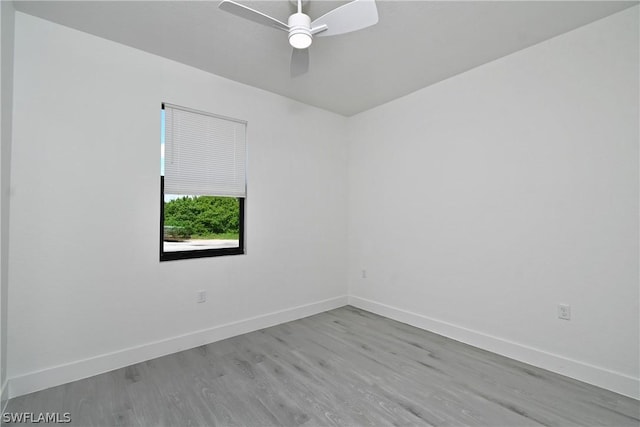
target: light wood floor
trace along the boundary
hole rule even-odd
[[[142,363],[72,383],[13,399],[8,403],[7,412],[70,412],[73,426],[290,426],[305,425],[372,426],[402,425],[463,426],[638,426],[640,417],[638,401],[463,344],[353,307],[343,308]]]

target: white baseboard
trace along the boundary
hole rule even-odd
[[[473,330],[398,308],[367,299],[349,295],[349,304],[354,306],[446,337],[541,368],[578,380],[604,388],[635,399],[640,399],[640,379],[634,377],[555,354]]]
[[[270,313],[201,330],[159,341],[149,343],[53,367],[10,378],[8,382],[8,387],[3,387],[4,392],[8,389],[8,397],[12,398],[110,371],[148,360],[257,330],[298,319],[347,305],[347,295],[320,301]]]
[[[4,414],[6,407],[9,398],[8,393],[8,383],[6,379],[3,384],[0,385],[0,414]],[[0,423],[1,425],[1,420]]]

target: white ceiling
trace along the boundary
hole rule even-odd
[[[341,36],[316,38],[310,49],[310,70],[306,75],[290,77],[289,63],[292,50],[287,41],[287,34],[237,17],[219,10],[215,1],[15,1],[17,10],[178,61],[227,78],[276,93],[305,103],[348,116],[361,112],[447,78],[637,4],[637,1],[494,1],[418,1],[378,0],[379,24],[363,30]],[[294,7],[287,1],[239,1],[285,22]],[[346,2],[312,0],[304,10],[313,19]]]

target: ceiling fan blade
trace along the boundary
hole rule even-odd
[[[307,73],[309,68],[309,49],[296,49],[294,48],[292,52],[290,67],[290,71],[291,77],[298,77],[302,75]]]
[[[223,0],[218,7],[222,10],[263,25],[278,29],[285,31],[289,31],[289,26],[286,24],[276,19],[243,5],[230,0]]]
[[[378,22],[378,14],[375,0],[354,0],[327,13],[318,18],[311,23],[311,27],[314,28],[323,25],[327,25],[327,30],[317,33],[317,37],[329,36],[342,34],[362,29],[375,24]]]

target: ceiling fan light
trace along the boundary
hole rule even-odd
[[[292,47],[298,49],[305,49],[309,47],[312,43],[312,36],[305,32],[298,32],[296,33],[291,33],[289,36],[289,42]]]
[[[289,31],[289,42],[291,46],[297,49],[306,49],[312,44],[311,25],[310,27],[311,22],[309,16],[303,13],[299,12],[290,16],[288,21]]]

